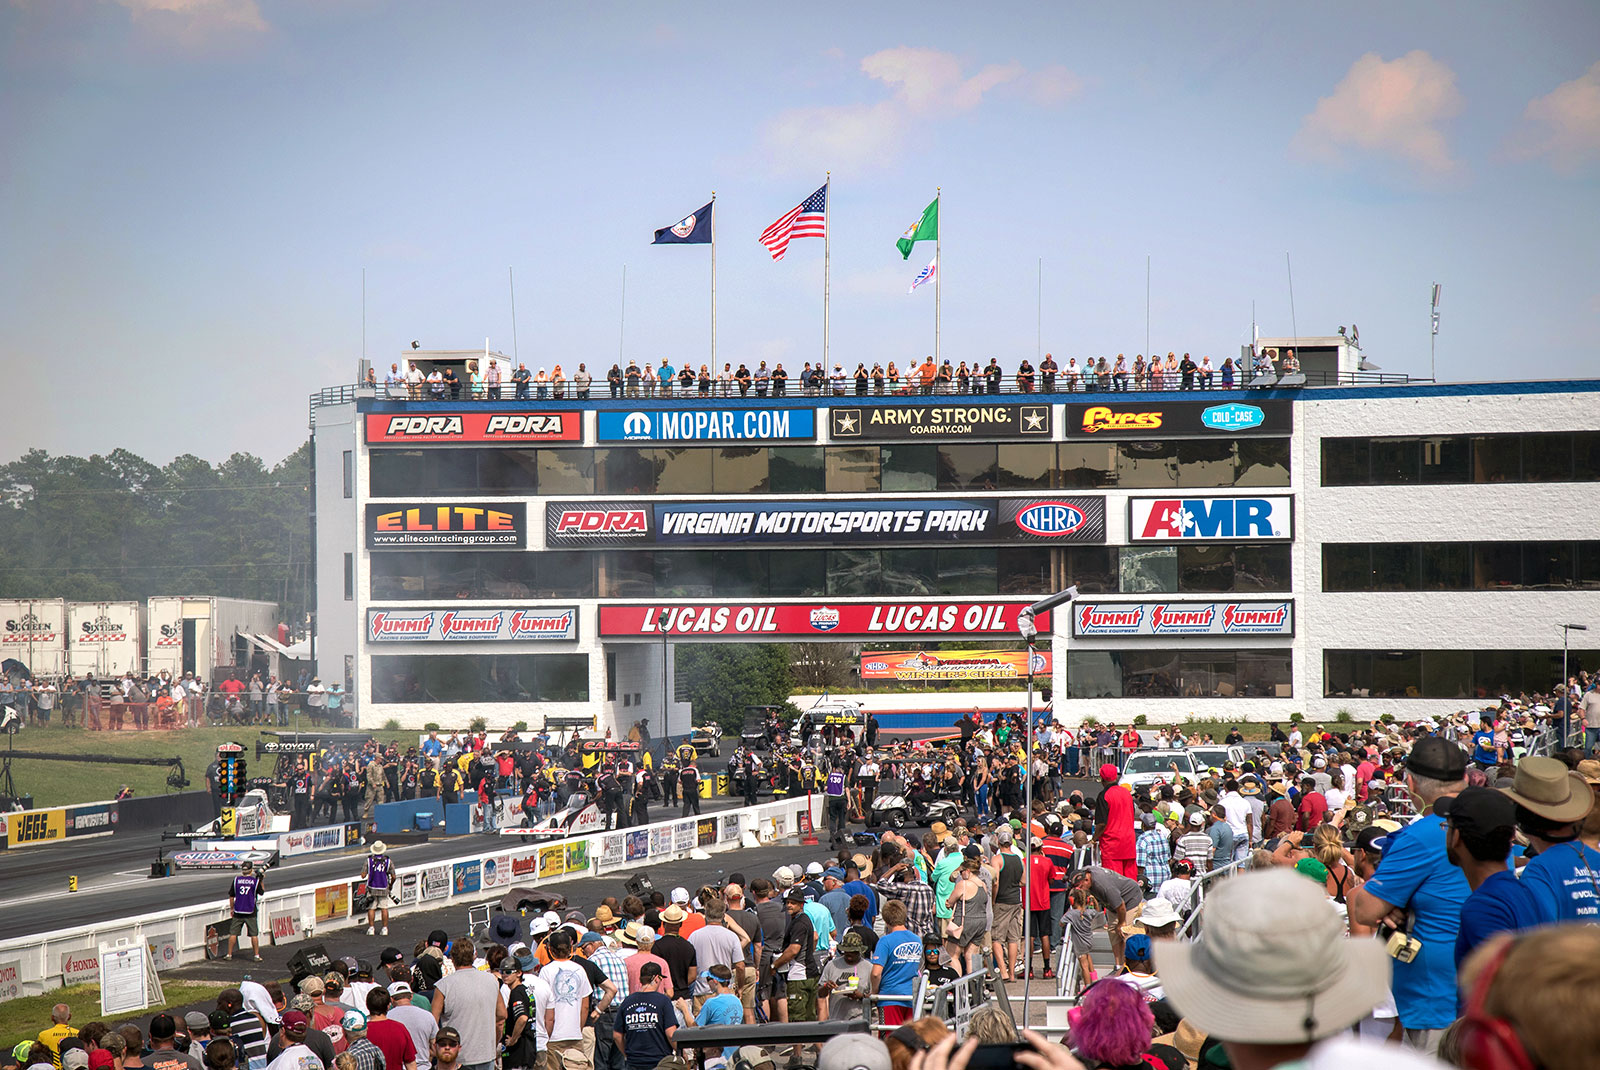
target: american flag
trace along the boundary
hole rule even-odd
[[[774,260],[782,260],[790,240],[796,238],[826,236],[826,201],[828,188],[825,184],[795,208],[785,214],[763,231],[759,240],[769,251]]]

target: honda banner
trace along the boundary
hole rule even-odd
[[[915,681],[942,681],[972,679],[1020,679],[1029,675],[1028,651],[976,650],[939,650],[935,651],[878,651],[861,654],[860,673],[862,679],[885,679]],[[1053,669],[1049,650],[1036,650],[1033,657],[1032,675],[1048,677]]]
[[[515,444],[545,442],[580,442],[582,437],[581,412],[534,412],[507,413],[478,410],[465,412],[421,415],[371,414],[366,415],[366,440],[372,445],[459,444]]]
[[[1132,636],[1272,636],[1290,638],[1294,635],[1293,601],[1286,600],[1273,602],[1218,601],[1214,602],[1150,602],[1146,603],[1079,601],[1071,605],[1071,633],[1073,637]]]
[[[1133,543],[1175,540],[1215,541],[1259,540],[1288,541],[1294,536],[1292,495],[1258,497],[1156,498],[1130,498],[1129,541]]]
[[[483,642],[565,641],[578,639],[577,606],[532,606],[496,608],[369,609],[367,615],[367,639],[369,643],[478,641]]]
[[[599,606],[599,634],[605,638],[710,635],[762,637],[831,637],[883,635],[1016,635],[1018,613],[1030,602],[965,602],[945,600],[887,602],[882,600],[869,603],[750,604],[709,604],[697,603],[606,605]],[[1040,615],[1035,622],[1040,633],[1049,634],[1049,613]]]

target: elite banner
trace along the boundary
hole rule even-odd
[[[470,503],[367,503],[365,517],[366,544],[370,550],[455,549],[525,549],[527,544],[527,507],[524,502]]]
[[[706,635],[789,637],[900,635],[1016,635],[1018,614],[1030,601],[879,601],[868,603],[707,604],[701,603],[606,605],[599,606],[599,634],[604,637],[628,638]],[[1040,615],[1035,622],[1040,633],[1049,634],[1049,613]]]

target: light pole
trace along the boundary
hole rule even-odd
[[[1074,600],[1079,591],[1075,584],[1018,611],[1017,631],[1027,641],[1028,683],[1025,713],[1024,821],[1023,834],[1024,883],[1030,883],[1028,872],[1032,847],[1032,789],[1034,756],[1033,735],[1033,665],[1038,631],[1035,620],[1038,615]],[[1031,988],[1031,939],[1029,911],[1024,904],[1022,937],[1024,988],[1022,1027],[1027,1029]]]
[[[1571,630],[1588,631],[1587,625],[1566,623],[1561,625],[1563,636],[1563,674],[1561,683],[1563,688],[1563,709],[1560,736],[1562,749],[1567,747],[1569,728],[1571,722],[1573,701],[1571,692],[1568,665],[1568,637]]]
[[[661,734],[664,757],[669,751],[668,727],[669,721],[668,692],[668,652],[667,629],[670,617],[668,610],[662,609],[658,618],[658,627],[662,635],[663,663],[663,671],[662,730]]]

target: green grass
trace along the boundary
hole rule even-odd
[[[29,761],[26,756],[29,751],[79,755],[98,754],[122,757],[182,757],[190,790],[204,789],[204,770],[215,757],[217,744],[230,741],[245,745],[250,776],[271,771],[271,758],[256,761],[253,744],[262,729],[250,727],[100,732],[54,725],[48,728],[27,727],[14,738],[13,778],[19,794],[32,793],[36,806],[47,807],[112,799],[121,784],[127,783],[138,797],[168,794],[166,766]],[[416,744],[419,732],[378,732],[373,734],[381,743],[396,742],[403,748]]]
[[[35,1040],[38,1033],[50,1025],[52,1008],[59,1003],[65,1003],[72,1009],[71,1024],[79,1027],[100,1019],[100,985],[92,983],[54,990],[45,994],[12,1000],[0,1007],[0,1049],[8,1052],[22,1040]],[[164,1004],[152,1006],[144,1015],[199,1003],[214,1004],[217,992],[228,985],[224,982],[176,982],[163,979]],[[115,1026],[125,1019],[106,1020],[107,1026]]]

